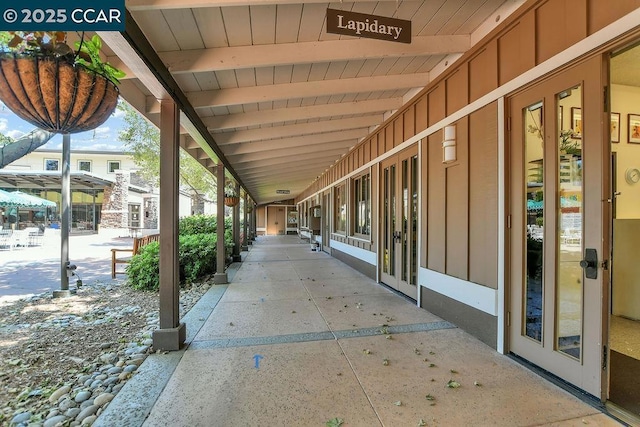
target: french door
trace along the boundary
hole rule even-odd
[[[603,350],[603,276],[609,273],[603,270],[603,229],[606,201],[603,179],[604,147],[601,122],[603,115],[603,90],[600,58],[595,58],[564,72],[508,99],[510,178],[509,201],[510,225],[509,236],[510,258],[509,263],[510,301],[507,319],[510,351],[596,396],[601,397]]]
[[[412,298],[417,300],[417,246],[418,232],[417,228],[418,216],[418,188],[419,176],[418,151],[416,145],[384,161],[381,165],[381,190],[380,204],[381,220],[380,225],[381,229],[380,269],[380,278],[382,282]]]
[[[324,252],[331,253],[330,244],[330,237],[331,233],[330,230],[331,207],[330,203],[331,199],[331,192],[328,192],[322,195],[322,217],[321,221],[322,239],[322,249]]]

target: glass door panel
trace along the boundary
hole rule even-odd
[[[383,169],[383,192],[382,196],[383,210],[383,227],[382,231],[383,245],[383,249],[382,272],[391,276],[395,276],[395,247],[394,249],[395,240],[395,163]]]
[[[581,353],[582,319],[583,270],[580,264],[582,257],[583,213],[582,148],[582,120],[581,115],[582,95],[581,86],[576,86],[563,91],[556,95],[556,102],[558,115],[565,111],[569,112],[568,128],[557,130],[559,144],[557,148],[557,162],[558,190],[555,202],[558,228],[556,234],[557,255],[556,300],[556,339],[555,346],[557,350],[580,360]]]
[[[523,199],[525,203],[523,210],[526,214],[525,226],[522,231],[526,238],[524,278],[525,288],[523,334],[538,342],[542,342],[543,297],[544,228],[544,212],[545,198],[544,175],[544,140],[542,132],[544,113],[542,100],[524,108],[522,113],[524,126],[523,133],[526,178]]]

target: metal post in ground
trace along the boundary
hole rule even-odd
[[[62,185],[61,194],[61,246],[60,275],[61,285],[60,289],[53,292],[54,299],[72,296],[69,287],[69,273],[70,269],[69,260],[69,246],[70,218],[71,191],[70,188],[70,133],[63,134],[62,158],[61,181]]]

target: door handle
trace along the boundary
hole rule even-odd
[[[395,243],[396,243],[400,242],[401,238],[401,234],[400,231],[395,231],[393,234],[393,238]]]
[[[598,275],[598,261],[597,250],[592,248],[585,248],[585,254],[584,259],[580,261],[580,266],[584,269],[586,278],[591,279],[597,279]]]

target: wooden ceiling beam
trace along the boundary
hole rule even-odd
[[[442,55],[466,52],[470,47],[470,35],[433,35],[431,36],[414,36],[410,43],[381,43],[377,40],[365,39],[352,39],[289,43],[214,48],[194,49],[162,52],[158,53],[169,70],[173,74],[200,73],[266,67],[274,67],[286,65],[346,61]],[[107,59],[115,67],[120,67],[118,58],[114,56]]]
[[[237,144],[225,145],[223,149],[226,156],[254,153],[264,153],[275,150],[280,150],[285,149],[290,150],[303,146],[311,149],[318,145],[323,145],[339,142],[343,144],[352,144],[348,147],[355,145],[358,141],[369,134],[368,129],[355,129],[349,130],[323,133],[301,137],[293,137],[262,141],[248,142]]]
[[[274,150],[268,154],[262,153],[258,153],[240,154],[236,156],[233,156],[233,165],[235,166],[241,163],[255,162],[258,166],[263,161],[271,159],[287,159],[290,164],[307,160],[312,160],[321,155],[324,157],[330,157],[336,159],[340,157],[349,150],[348,147],[342,148],[336,148],[332,150],[313,150],[304,149],[307,147],[300,147],[294,150]]]
[[[284,108],[210,117],[203,117],[203,121],[209,130],[231,129],[292,121],[334,117],[359,114],[378,113],[397,110],[404,104],[401,97],[372,100],[359,101],[340,103],[335,103],[302,107]]]
[[[417,88],[426,86],[429,81],[429,73],[418,73],[414,74],[377,76],[316,81],[256,86],[192,92],[187,93],[190,104],[196,109],[268,102],[292,99],[312,98],[368,92],[381,92],[393,90]],[[159,104],[155,103],[152,107],[151,113],[159,113]]]
[[[220,147],[228,145],[246,142],[277,139],[296,136],[300,136],[323,133],[334,131],[339,131],[363,128],[368,131],[369,127],[382,123],[384,119],[382,114],[377,114],[346,119],[326,120],[301,124],[269,127],[257,129],[243,130],[214,134],[214,137]]]

